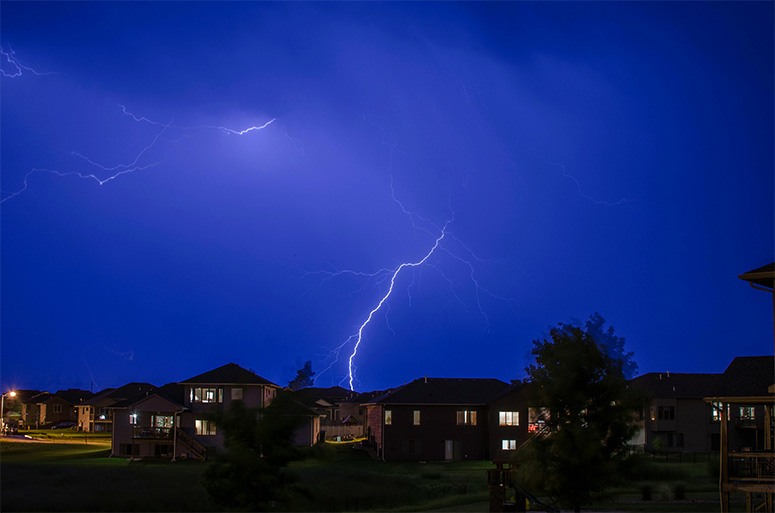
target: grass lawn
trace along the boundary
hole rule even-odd
[[[80,442],[76,436],[69,440],[55,437],[45,442],[0,441],[0,510],[5,511],[221,511],[225,510],[210,501],[202,486],[203,474],[208,465],[189,461],[129,461],[123,458],[109,458],[109,447],[95,439]],[[485,471],[493,466],[489,462],[411,463],[385,463],[372,460],[366,453],[343,444],[310,449],[307,459],[291,464],[290,470],[299,476],[299,492],[290,508],[295,511],[488,511],[488,496]],[[588,509],[599,511],[718,511],[717,482],[707,462],[646,462],[628,471],[603,499]],[[733,510],[741,511],[745,504],[738,499],[733,504]]]

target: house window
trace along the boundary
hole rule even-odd
[[[740,420],[755,420],[755,407],[751,406],[741,406],[739,409]]]
[[[658,406],[658,420],[675,420],[675,406]]]
[[[655,406],[651,406],[650,409],[650,420],[652,421],[656,421],[656,408]]]
[[[384,424],[387,425],[392,425],[392,410],[385,410],[385,417]]]
[[[456,412],[457,420],[457,425],[470,425],[474,426],[477,425],[477,412],[474,410],[460,410]]]
[[[506,451],[507,450],[516,450],[516,440],[509,440],[506,439],[502,440],[502,450]]]
[[[413,413],[413,425],[417,426],[421,424],[421,417],[420,410],[414,410]]]
[[[156,414],[152,416],[152,426],[160,428],[172,428],[174,423],[172,415],[166,415]]]
[[[196,435],[216,435],[216,427],[215,422],[211,420],[201,419],[195,419],[195,431]]]
[[[137,425],[138,415],[135,413],[133,413],[129,415],[129,423],[132,425]]]
[[[190,395],[190,399],[192,403],[223,403],[223,388],[207,387],[192,387]]]
[[[242,400],[243,398],[243,389],[241,388],[232,388],[231,391],[231,400]]]
[[[499,426],[519,426],[519,412],[515,411],[499,411]]]
[[[53,404],[52,407],[52,413],[62,413],[62,405],[60,404]]]
[[[721,419],[721,415],[723,406],[721,402],[714,402],[711,404],[712,420],[714,422],[719,422]]]

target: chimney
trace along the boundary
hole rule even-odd
[[[424,377],[424,383],[427,384],[428,382],[428,378],[426,377],[428,376]]]

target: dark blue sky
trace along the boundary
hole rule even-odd
[[[773,2],[461,3],[85,3],[2,2],[2,388],[101,388],[139,380],[163,385],[232,361],[285,385],[306,360],[312,360],[321,386],[347,383],[351,338],[389,289],[393,269],[429,258],[398,273],[392,293],[365,328],[356,359],[355,387],[362,390],[398,385],[419,376],[523,378],[533,341],[557,324],[600,312],[632,350],[641,371],[721,372],[734,356],[773,353],[772,301],[736,276],[773,260],[773,61]]]

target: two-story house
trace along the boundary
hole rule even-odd
[[[719,432],[718,423],[714,422],[710,405],[702,399],[708,396],[721,375],[715,374],[678,373],[666,372],[662,373],[648,373],[629,380],[631,385],[637,387],[645,393],[647,402],[641,411],[637,412],[637,421],[639,430],[634,439],[632,445],[637,448],[648,451],[689,452],[700,452],[717,451],[719,447]]]
[[[489,457],[489,443],[490,402],[500,396],[509,388],[508,383],[495,379],[449,378],[420,378],[374,399],[366,404],[366,427],[370,443],[384,460],[481,460]],[[510,408],[502,411],[514,411]]]
[[[72,422],[76,427],[77,415],[76,406],[93,396],[92,392],[79,389],[58,390],[56,393],[42,392],[22,403],[22,419],[26,427],[35,429],[46,428],[65,422]]]
[[[233,362],[179,382],[183,387],[183,406],[187,411],[181,427],[206,447],[222,448],[224,439],[211,415],[216,411],[228,410],[231,402],[236,400],[243,401],[248,408],[265,408],[270,404],[281,387],[249,370],[245,369]]]

